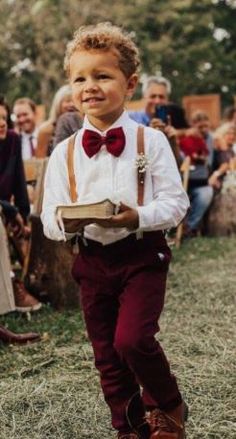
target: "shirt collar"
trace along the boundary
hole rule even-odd
[[[127,111],[125,110],[124,110],[120,117],[108,128],[104,131],[103,130],[102,134],[106,134],[107,132],[108,131],[113,128],[121,127],[125,128],[127,126],[132,122]],[[89,121],[87,117],[88,116],[85,116],[83,124],[83,128],[86,129],[92,130],[101,134],[101,131],[92,125]]]
[[[29,137],[36,138],[37,138],[38,133],[38,129],[36,127],[35,130],[31,133],[27,133],[22,131],[20,134],[22,137],[27,138],[31,138]]]

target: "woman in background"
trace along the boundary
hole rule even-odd
[[[36,158],[43,158],[47,156],[51,153],[53,146],[53,140],[56,126],[59,116],[69,111],[74,111],[74,106],[72,100],[71,93],[71,89],[69,85],[64,85],[57,91],[54,97],[49,114],[49,118],[43,123],[39,129],[38,136],[38,140],[36,152]]]
[[[29,202],[25,178],[21,149],[21,141],[20,136],[11,129],[8,129],[8,121],[10,124],[10,111],[4,97],[0,97],[0,204],[3,209],[3,213],[5,217],[5,221],[15,239],[18,240],[24,239],[29,234],[29,230],[27,226],[27,218],[30,212]],[[42,305],[38,300],[28,293],[23,284],[19,279],[12,277],[13,284],[15,304],[17,310],[22,312],[35,311],[39,310]],[[3,252],[1,247],[1,259]],[[6,269],[6,275],[10,276]],[[12,205],[14,202],[14,210]]]
[[[233,159],[235,159],[236,153],[236,126],[233,122],[228,122],[219,127],[216,131],[214,137],[216,140],[216,148],[214,152],[213,167],[214,172],[212,174],[209,179],[209,184],[214,188],[219,190],[221,188],[223,179],[225,175],[230,168],[230,165]]]

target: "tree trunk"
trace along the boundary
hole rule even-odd
[[[79,297],[78,284],[72,279],[71,270],[74,258],[70,243],[52,241],[46,238],[43,234],[43,227],[40,218],[32,214],[31,219],[32,228],[31,245],[29,256],[29,262],[25,280],[27,286],[31,292],[44,302],[48,302],[58,309],[79,307]]]

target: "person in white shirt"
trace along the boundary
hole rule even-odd
[[[143,132],[124,110],[125,100],[133,95],[138,80],[137,71],[139,63],[138,50],[130,36],[117,27],[107,23],[80,28],[68,46],[65,61],[65,67],[69,75],[74,103],[85,117],[82,129],[78,131],[74,140],[60,142],[50,157],[46,175],[42,215],[45,235],[54,240],[68,239],[81,233],[81,225],[77,220],[65,222],[61,229],[55,215],[56,207],[61,204],[97,202],[108,198],[119,207],[119,212],[108,219],[87,223],[79,239],[80,252],[76,258],[73,268],[73,275],[80,284],[82,305],[88,332],[94,350],[95,364],[99,371],[105,400],[110,407],[113,427],[117,430],[119,439],[154,439],[159,437],[160,431],[168,439],[184,439],[184,405],[175,377],[171,374],[168,362],[160,345],[154,336],[159,329],[158,322],[164,303],[166,277],[171,256],[163,231],[178,224],[184,217],[189,206],[188,197],[183,189],[173,154],[166,138],[160,131],[148,127],[144,128],[144,146]],[[146,406],[152,410],[151,424],[144,420]],[[74,173],[67,166],[68,153],[72,161]],[[140,384],[145,392],[141,398]],[[68,151],[68,144],[72,145],[72,153]],[[138,152],[144,147],[144,155]]]
[[[21,136],[22,150],[22,156],[23,160],[30,159],[35,156],[35,153],[37,145],[37,141],[38,129],[36,124],[37,120],[36,109],[36,105],[32,99],[26,98],[20,98],[15,101],[13,108],[13,113],[15,117],[16,127],[18,131]]]

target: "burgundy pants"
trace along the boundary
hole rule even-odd
[[[113,427],[120,431],[126,431],[130,428],[127,419],[127,408],[134,395],[140,395],[140,385],[143,389],[143,397],[139,396],[140,401],[136,414],[141,424],[145,411],[144,404],[156,406],[168,411],[180,404],[182,400],[177,385],[175,378],[171,373],[168,362],[160,345],[154,336],[159,329],[158,322],[164,303],[167,271],[171,255],[162,232],[147,232],[142,239],[137,240],[135,235],[131,235],[125,239],[106,246],[89,240],[87,247],[80,242],[80,252],[75,261],[72,272],[75,279],[81,284],[81,301],[88,333],[93,347],[95,358],[95,364],[100,373],[101,383],[105,399],[111,410]]]

